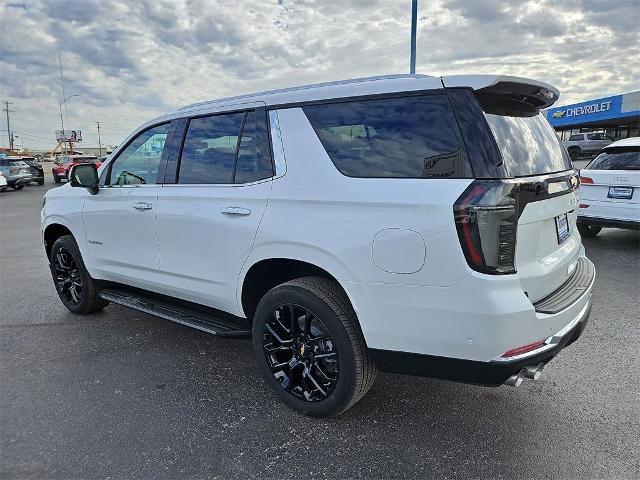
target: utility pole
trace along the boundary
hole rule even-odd
[[[410,74],[415,74],[416,64],[416,42],[417,20],[417,0],[412,0],[412,8],[411,31],[411,46],[410,69]]]
[[[10,110],[9,105],[10,105],[14,104],[12,102],[8,102],[8,100],[5,100],[5,108],[3,109],[6,113],[7,128],[7,132],[9,144],[9,154],[12,154],[13,150],[13,136],[11,132],[10,125],[10,120],[9,116],[10,112],[13,112],[13,110]]]
[[[99,155],[101,158],[102,154],[101,140],[100,133],[100,122],[98,121],[96,121],[98,135],[99,151]]]

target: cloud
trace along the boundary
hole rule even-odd
[[[211,1],[207,0],[31,0],[0,5],[0,97],[14,101],[12,127],[40,139],[32,146],[51,147],[43,138],[51,138],[59,123],[60,82],[58,68],[58,49],[62,55],[66,95],[78,94],[68,101],[69,125],[83,130],[86,145],[97,143],[94,121],[102,121],[103,141],[117,144],[138,124],[165,111],[196,101],[306,83],[408,71],[410,8],[408,1],[336,0]],[[431,74],[488,73],[511,74],[541,79],[561,88],[563,104],[639,88],[639,9],[637,0],[604,2],[596,0],[483,0],[431,0],[419,3],[418,72]]]

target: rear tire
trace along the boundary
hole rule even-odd
[[[282,284],[270,290],[261,300],[256,310],[253,321],[253,345],[260,371],[276,395],[291,408],[307,415],[317,417],[326,417],[338,415],[352,406],[364,396],[373,384],[376,376],[376,369],[359,328],[355,312],[342,289],[333,281],[318,277],[302,277]]]
[[[582,224],[578,224],[577,226],[581,236],[585,237],[594,238],[599,234],[602,229],[602,227],[597,226],[593,226]]]
[[[21,185],[14,185],[11,187],[15,190],[22,190],[24,188],[24,184],[19,184]]]
[[[73,236],[67,235],[57,239],[52,246],[50,257],[50,269],[56,290],[63,304],[72,312],[78,314],[86,314],[99,311],[109,303],[99,297],[99,290],[95,282],[89,274],[83,262],[81,254]]]
[[[41,179],[37,181],[37,184],[41,186],[44,185],[44,179]]]
[[[52,172],[53,178],[55,183],[61,183],[61,181],[57,175],[56,175],[55,171],[52,170]]]

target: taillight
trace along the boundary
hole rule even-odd
[[[594,183],[593,179],[588,177],[582,176],[580,176],[580,183],[583,184],[592,184]]]
[[[463,193],[454,204],[454,217],[459,240],[466,259],[470,267],[479,272],[491,274],[512,274],[516,272],[515,261],[515,256],[518,216],[518,184],[495,180],[475,180]]]

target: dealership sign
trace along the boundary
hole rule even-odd
[[[619,95],[595,99],[579,103],[552,108],[545,110],[546,117],[552,126],[556,128],[565,126],[601,124],[602,125],[607,122],[611,123],[624,118],[637,117],[640,113],[640,91],[636,91]]]
[[[558,110],[551,115],[555,118],[574,117],[587,114],[591,114],[601,112],[609,111],[611,108],[612,101],[606,101],[604,102],[596,103],[592,103],[587,105],[574,107],[563,110]]]
[[[80,130],[55,130],[56,137],[57,142],[78,142],[82,141],[82,135]]]

